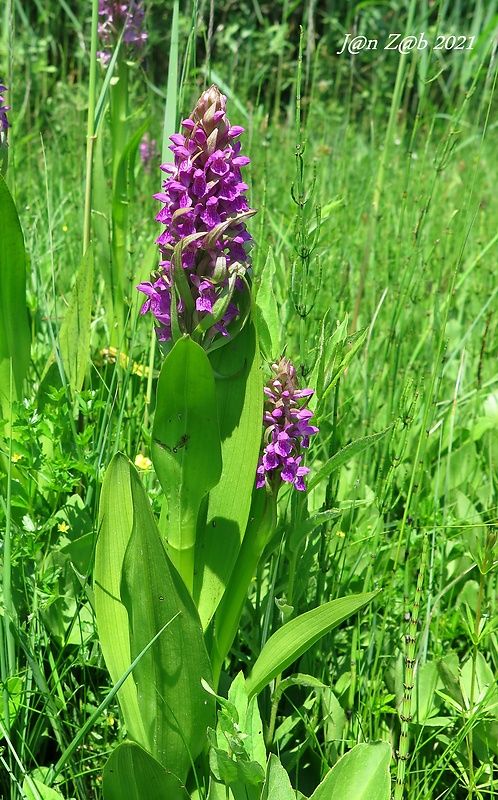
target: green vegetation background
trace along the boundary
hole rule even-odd
[[[384,587],[377,604],[323,640],[290,671],[311,674],[325,686],[291,685],[279,704],[271,741],[299,789],[309,794],[325,770],[355,742],[385,739],[398,749],[404,661],[424,536],[429,548],[416,645],[418,658],[405,789],[407,799],[497,796],[498,714],[496,683],[498,672],[496,538],[498,431],[497,315],[498,181],[496,93],[497,3],[476,1],[467,3],[226,2],[217,2],[180,4],[180,89],[177,122],[188,114],[200,90],[214,81],[228,95],[231,123],[244,125],[243,149],[252,159],[246,174],[253,208],[254,272],[258,280],[271,246],[276,266],[274,287],[285,353],[299,363],[304,384],[320,348],[344,322],[345,339],[368,327],[364,344],[325,403],[326,419],[310,462],[313,474],[330,455],[354,440],[392,426],[387,436],[309,494],[310,511],[338,508],[338,517],[319,526],[303,545],[292,598],[296,613],[342,594]],[[103,697],[109,683],[94,628],[89,585],[99,482],[113,452],[120,448],[132,458],[147,456],[154,389],[150,363],[151,320],[138,318],[134,285],[144,278],[144,258],[159,231],[154,219],[162,173],[137,163],[131,204],[127,286],[130,315],[121,357],[110,349],[111,329],[104,302],[103,271],[97,267],[88,368],[84,389],[72,397],[63,386],[54,352],[82,253],[90,3],[59,0],[9,0],[2,12],[1,80],[8,86],[11,121],[8,180],[20,214],[28,252],[28,298],[33,345],[25,402],[17,408],[13,448],[12,497],[3,499],[0,515],[12,524],[14,592],[20,648],[19,673],[10,685],[12,725],[21,759],[30,771],[50,765]],[[132,127],[135,131],[150,115],[149,134],[160,146],[170,43],[172,2],[148,4],[149,42],[131,72]],[[263,639],[286,615],[288,563],[276,540],[255,582],[228,672],[252,663]],[[98,798],[101,771],[111,746],[123,737],[116,706],[90,735],[60,784],[64,797]],[[406,57],[382,47],[391,32],[423,34],[432,45],[440,34],[474,37],[471,50],[414,51]],[[303,145],[306,205],[296,228],[296,144]],[[304,31],[301,142],[296,131],[296,81],[300,25]],[[339,55],[346,32],[378,39],[378,49]],[[110,141],[105,133],[102,151],[105,199],[110,197]],[[21,796],[7,773],[2,785],[6,798]],[[150,468],[143,476],[153,498],[159,491]],[[281,539],[291,500],[281,502]],[[261,710],[269,725],[272,708],[267,696]]]

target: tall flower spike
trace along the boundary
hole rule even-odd
[[[144,29],[145,12],[140,2],[132,0],[125,2],[118,0],[99,0],[99,16],[98,33],[101,41],[107,45],[115,45],[124,28],[123,40],[126,44],[133,45],[137,50],[141,48],[149,36]],[[104,64],[108,63],[112,55],[107,51],[97,53]]]
[[[163,183],[163,191],[153,196],[164,204],[156,219],[166,227],[157,240],[163,258],[149,282],[142,283],[136,288],[148,296],[140,313],[152,312],[159,324],[156,330],[159,341],[169,341],[187,333],[210,344],[217,334],[228,338],[230,325],[236,320],[239,327],[244,323],[249,305],[249,290],[247,279],[250,262],[248,253],[252,238],[246,229],[245,220],[256,212],[249,208],[245,194],[248,188],[242,180],[241,168],[249,163],[249,158],[240,154],[241,144],[237,139],[245,129],[230,124],[226,112],[226,98],[214,84],[202,94],[189,118],[182,121],[185,134],[174,134],[171,138],[174,163],[163,164],[161,168],[168,176]]]
[[[266,384],[265,389],[263,451],[258,463],[256,481],[257,488],[262,488],[267,481],[276,494],[282,482],[292,483],[298,491],[305,491],[304,476],[310,471],[308,467],[302,466],[303,450],[309,448],[309,437],[317,433],[319,428],[309,424],[313,414],[306,406],[314,392],[311,388],[299,389],[295,367],[288,359],[281,358],[279,362],[272,364],[274,375]]]

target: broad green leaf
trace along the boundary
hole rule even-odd
[[[250,760],[257,762],[264,768],[266,765],[266,748],[264,743],[263,728],[256,695],[249,701],[243,673],[239,672],[233,681],[229,690],[228,697],[229,701],[233,703],[238,713],[239,718],[238,723],[240,730],[245,735],[244,744]]]
[[[12,676],[6,680],[3,688],[3,692],[7,692],[8,696],[9,725],[8,728],[12,728],[22,702],[23,696],[23,680],[17,676]],[[0,710],[0,721],[5,722],[3,714],[3,706]],[[2,738],[1,731],[0,733],[0,742]]]
[[[296,796],[294,789],[293,789],[287,772],[276,755],[271,753],[268,762],[265,782],[260,800],[295,800]]]
[[[292,675],[280,681],[273,694],[273,699],[275,700],[280,697],[288,688],[298,685],[313,689],[322,690],[328,688],[318,679],[311,675],[300,673],[295,674],[297,675]]]
[[[265,358],[269,360],[277,358],[280,354],[280,332],[281,326],[279,318],[277,303],[273,288],[275,277],[275,263],[272,249],[270,247],[265,265],[262,271],[256,298],[256,316],[258,335],[262,352]]]
[[[134,467],[130,463],[130,476],[133,512],[132,532],[124,559],[121,596],[128,613],[131,658],[135,658],[166,623],[173,620],[167,629],[147,652],[133,671],[133,679],[136,685],[141,718],[148,740],[148,751],[164,766],[184,781],[193,762],[207,744],[207,727],[215,724],[215,699],[202,688],[201,680],[212,685],[211,665],[208,658],[198,614],[190,594],[167,555],[151,510],[149,500]]]
[[[321,707],[321,711],[323,723],[323,734],[326,745],[326,753],[329,760],[337,760],[337,749],[343,738],[344,729],[346,722],[346,716],[344,711],[335,694],[329,687],[325,687],[320,691]]]
[[[445,688],[456,705],[459,710],[465,709],[466,707],[462,692],[459,670],[459,661],[457,653],[451,651],[437,662],[438,671]],[[443,693],[439,690],[435,690],[437,694],[444,697]]]
[[[221,474],[222,460],[214,378],[210,363],[204,350],[186,335],[177,342],[164,361],[158,383],[156,407],[152,436],[151,452],[155,470],[167,500],[168,509],[167,536],[168,553],[185,581],[188,589],[192,592],[194,569],[194,551],[199,510],[204,496],[218,483]]]
[[[386,742],[380,741],[373,743],[362,743],[357,745],[337,762],[314,792],[309,800],[366,800],[390,800],[390,774],[389,769],[392,753],[390,745]]]
[[[325,478],[338,469],[352,458],[378,441],[383,438],[392,426],[388,427],[377,433],[362,438],[347,445],[339,451],[325,463],[308,483],[308,492],[313,489]]]
[[[208,795],[207,800],[234,800],[233,794],[229,788],[228,790],[228,794],[225,784],[215,780],[211,774]]]
[[[188,794],[176,776],[167,770],[152,756],[137,744],[128,741],[119,745],[112,753],[104,769],[103,778],[103,786],[104,800],[188,800]]]
[[[65,373],[69,384],[73,392],[81,391],[84,380],[89,358],[91,326],[92,299],[94,276],[94,264],[93,247],[90,243],[81,262],[72,291],[70,303],[59,332],[61,355]]]
[[[223,461],[223,468],[220,482],[210,491],[206,524],[199,526],[196,553],[194,595],[204,630],[209,623],[220,601],[234,566],[248,520],[262,433],[263,396],[260,364],[255,327],[250,319],[238,336],[209,356],[216,376],[216,391]]]
[[[27,373],[30,355],[30,331],[28,321],[26,298],[26,272],[24,239],[16,208],[4,178],[0,175],[0,361],[0,406],[4,419],[9,417],[8,410],[10,406],[10,364],[12,359],[13,389],[13,398],[20,400],[23,395],[23,383]]]
[[[498,758],[498,721],[495,717],[494,719],[483,719],[474,727],[474,738],[473,745],[474,751],[481,763],[488,761],[491,753]],[[493,713],[496,713],[496,709]]]
[[[436,661],[429,661],[424,664],[418,666],[416,673],[412,699],[413,718],[415,722],[426,724],[430,716],[434,717],[440,710],[440,703],[435,693],[437,689],[444,688],[438,670]]]
[[[106,665],[114,685],[122,677],[132,662],[127,611],[121,599],[121,582],[124,560],[134,523],[134,513],[131,483],[132,466],[126,457],[118,453],[113,459],[106,472],[101,491],[99,514],[99,533],[96,546],[94,576],[94,599],[99,638]],[[118,697],[130,737],[147,747],[148,738],[140,714],[137,690],[131,675],[119,690]]]
[[[462,666],[460,676],[460,684],[465,703],[465,707],[468,708],[470,704],[470,697],[474,696],[474,703],[481,702],[488,713],[496,717],[498,714],[498,688],[495,675],[482,653],[478,651],[476,655],[475,666],[472,658],[468,658]]]
[[[369,593],[349,596],[337,599],[302,614],[284,625],[271,636],[264,646],[246,682],[249,697],[260,693],[263,688],[277,675],[285,669],[323,636],[368,603],[378,594],[380,590]]]
[[[27,799],[28,800],[63,800],[63,796],[60,791],[46,786],[39,780],[32,778],[31,779],[25,778],[23,785],[23,791]],[[36,792],[36,794],[32,787],[34,785]]]

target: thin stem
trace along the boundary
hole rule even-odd
[[[414,677],[416,662],[415,654],[418,622],[428,551],[428,536],[424,535],[421,559],[412,611],[405,614],[408,621],[408,631],[405,635],[405,658],[404,689],[401,707],[399,714],[401,731],[399,741],[399,748],[397,752],[397,772],[393,796],[394,800],[402,800],[403,796],[406,771],[406,764],[409,758],[409,730],[411,719],[412,694],[414,686]]]
[[[89,86],[87,132],[85,197],[84,214],[83,243],[83,255],[86,251],[91,237],[91,228],[93,155],[95,140],[95,113],[96,91],[97,52],[98,30],[98,9],[99,5],[98,0],[93,0],[92,7],[92,21],[91,44]]]
[[[5,513],[5,534],[3,550],[3,568],[2,583],[3,601],[5,609],[5,614],[3,618],[5,650],[1,642],[2,648],[0,665],[3,688],[3,716],[7,731],[10,732],[8,693],[8,678],[15,674],[15,643],[12,631],[12,625],[14,618],[14,610],[12,598],[11,583],[12,574],[11,553],[11,497],[12,475],[12,443],[13,439],[12,422],[12,412],[9,421],[9,455],[7,473],[7,491]],[[10,364],[10,406],[12,409],[13,381],[12,358]]]
[[[486,564],[484,564],[480,574],[480,579],[474,627],[471,679],[469,701],[468,717],[469,719],[469,730],[467,739],[468,768],[469,772],[468,795],[468,800],[472,800],[475,795],[475,780],[473,758],[473,726],[471,720],[474,708],[477,670],[477,662],[479,651],[479,636],[485,585],[486,572],[485,571]]]

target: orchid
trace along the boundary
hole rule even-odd
[[[150,173],[151,167],[154,163],[155,159],[158,158],[158,152],[155,139],[150,139],[149,135],[145,133],[139,146],[139,151],[141,160],[144,166],[144,170],[146,173]]]
[[[226,112],[226,98],[214,85],[201,95],[190,117],[181,122],[186,133],[171,136],[174,163],[164,163],[160,169],[168,175],[162,190],[153,197],[165,204],[155,219],[166,227],[157,240],[163,258],[151,281],[141,283],[137,288],[147,296],[141,314],[151,311],[159,324],[156,330],[159,341],[169,341],[187,332],[209,342],[219,333],[223,337],[230,337],[229,328],[234,319],[244,317],[241,305],[249,300],[250,259],[248,253],[252,240],[244,221],[256,212],[249,208],[245,194],[249,186],[242,181],[241,168],[249,164],[249,158],[241,154],[241,145],[238,139],[245,129],[230,124]]]
[[[302,464],[302,449],[309,448],[310,436],[318,433],[318,427],[309,424],[313,414],[306,406],[314,392],[311,388],[299,389],[295,367],[288,359],[283,358],[271,365],[274,375],[267,383],[264,389],[265,396],[264,417],[264,447],[258,463],[256,483],[257,488],[262,488],[267,481],[277,493],[282,481],[293,484],[298,491],[306,491],[304,477],[311,470]],[[299,400],[305,400],[304,404],[300,404]]]
[[[0,85],[0,138],[4,137],[8,128],[11,127],[7,117],[7,113],[10,109],[10,106],[4,105],[3,93],[7,91],[7,89],[4,85]]]
[[[98,31],[101,41],[108,45],[117,43],[122,31],[124,43],[140,49],[148,38],[148,34],[144,29],[145,12],[140,3],[130,2],[119,2],[119,0],[99,0],[99,19]],[[104,64],[108,64],[111,54],[107,51],[97,53]]]

